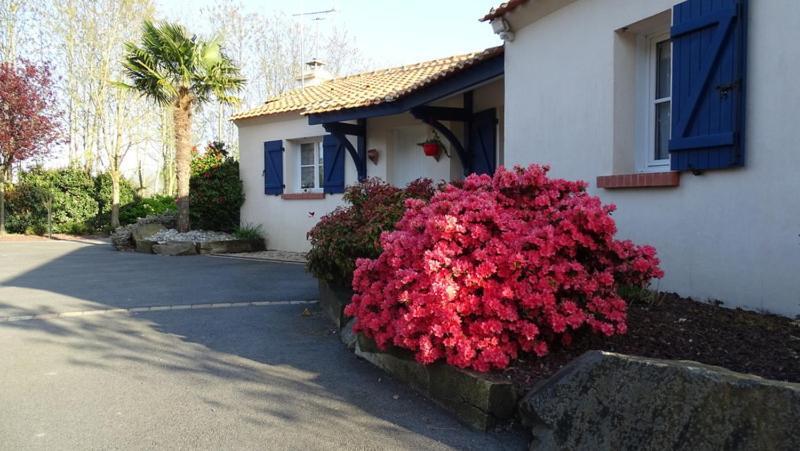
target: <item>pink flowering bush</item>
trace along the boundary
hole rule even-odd
[[[556,340],[567,346],[575,332],[585,328],[608,336],[626,333],[626,302],[617,294],[620,286],[646,286],[652,278],[663,277],[654,248],[613,239],[617,228],[610,214],[616,207],[602,205],[598,198],[585,193],[586,183],[547,178],[548,168],[534,165],[527,168],[498,169],[495,175],[470,175],[460,187],[450,185],[427,201],[407,199],[405,213],[393,231],[382,233],[380,240],[383,251],[376,259],[358,259],[353,281],[355,296],[344,312],[357,318],[355,329],[373,339],[382,350],[391,345],[412,350],[420,363],[429,364],[442,359],[452,365],[484,372],[505,367],[522,352],[544,356]]]

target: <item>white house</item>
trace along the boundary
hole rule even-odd
[[[342,193],[347,186],[367,177],[378,177],[400,187],[420,177],[450,181],[471,172],[492,173],[503,160],[503,48],[497,47],[474,53],[322,81],[312,74],[321,67],[316,62],[304,80],[305,86],[277,96],[255,109],[237,114],[233,118],[239,130],[240,170],[246,197],[241,212],[241,223],[263,226],[271,250],[308,251],[307,233],[323,215],[342,205]],[[424,155],[418,144],[434,136],[434,129],[449,151],[438,159]]]
[[[621,236],[657,247],[666,275],[657,288],[700,299],[720,299],[725,305],[759,309],[792,316],[800,314],[800,144],[797,121],[800,116],[800,0],[510,0],[491,11],[485,18],[505,41],[505,164],[551,164],[553,176],[590,181],[590,191],[618,207],[615,215]]]

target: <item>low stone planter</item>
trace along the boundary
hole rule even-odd
[[[144,239],[140,239],[135,242],[135,248],[136,252],[176,256],[203,254],[237,253],[256,252],[266,250],[265,240],[237,240],[215,241],[196,243],[189,241],[174,241],[158,242]]]
[[[224,253],[236,253],[257,252],[266,250],[265,240],[262,239],[258,240],[234,240],[212,241],[198,243],[198,249],[199,253],[204,254],[215,253],[213,254]]]
[[[416,362],[410,352],[398,349],[380,351],[370,339],[359,334],[356,346],[356,354],[398,379],[408,384],[422,394],[452,413],[462,422],[478,430],[487,431],[498,423],[514,417],[518,397],[511,383],[496,376],[464,370],[441,363],[426,366]]]
[[[531,428],[534,436],[531,449],[581,449],[604,450],[631,449],[688,449],[701,450],[734,449],[741,450],[800,449],[800,384],[775,381],[695,362],[652,359],[591,350],[570,363],[529,393],[520,404],[520,416],[524,424]]]
[[[169,241],[171,242],[160,243],[152,245],[152,252],[159,255],[176,256],[180,256],[197,255],[197,248],[195,244],[196,243],[180,241]]]
[[[319,284],[320,298],[319,303],[322,310],[334,323],[339,330],[347,323],[347,319],[344,314],[344,309],[346,305],[350,303],[353,295],[353,291],[349,286],[341,285],[333,285],[323,280],[319,280]]]

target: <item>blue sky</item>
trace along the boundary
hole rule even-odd
[[[500,40],[492,33],[490,25],[478,22],[479,18],[501,0],[299,0],[293,1],[261,0],[242,0],[244,8],[249,11],[258,11],[268,14],[274,11],[282,11],[289,14],[335,8],[337,12],[320,24],[325,27],[325,22],[335,23],[341,27],[347,26],[349,31],[355,38],[358,46],[375,67],[383,67],[399,65],[478,50],[500,44]],[[187,12],[196,11],[205,6],[213,4],[214,0],[157,0],[158,9],[168,17],[186,16]],[[198,24],[198,28],[206,28],[206,24]]]

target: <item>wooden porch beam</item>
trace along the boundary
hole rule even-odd
[[[417,118],[426,117],[434,120],[445,121],[454,121],[465,122],[470,120],[470,113],[464,108],[445,107],[423,106],[411,108],[412,115]]]
[[[338,133],[346,135],[361,136],[366,136],[366,128],[364,124],[360,119],[358,124],[353,124],[340,122],[336,122],[326,123],[322,124],[324,129],[329,133],[333,134]]]
[[[357,170],[358,178],[360,182],[366,180],[367,176],[366,123],[366,119],[359,119],[357,124],[353,124],[337,122],[327,123],[322,124],[324,129],[338,140],[340,144],[345,147],[353,160]],[[349,134],[357,137],[357,146],[353,146],[348,137]]]

